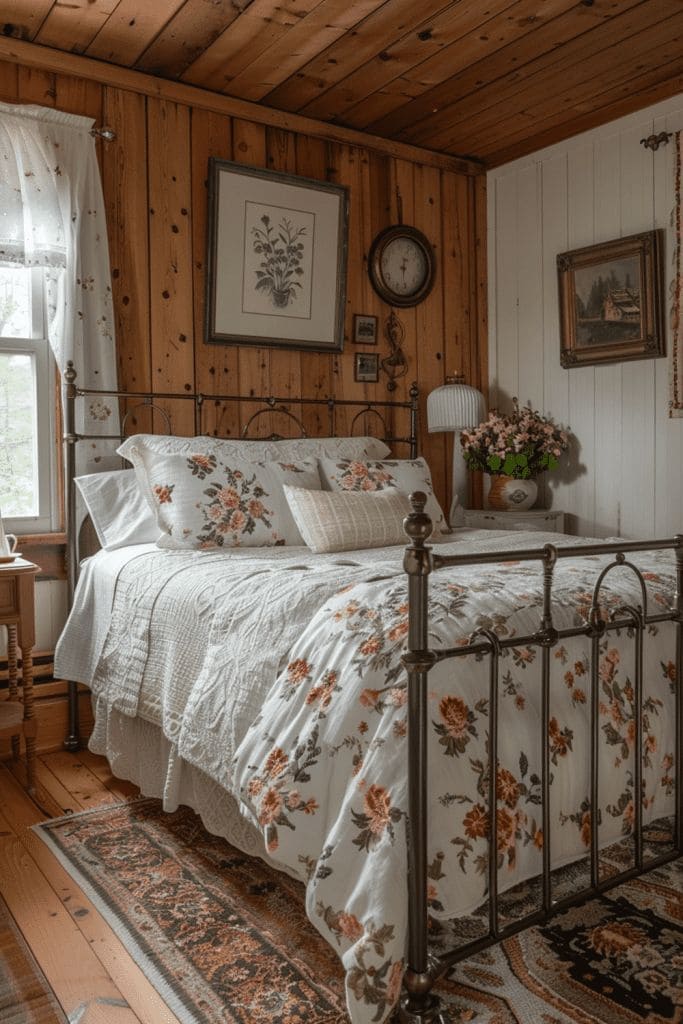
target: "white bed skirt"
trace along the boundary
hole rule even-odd
[[[208,832],[224,838],[245,854],[258,857],[277,869],[303,881],[299,876],[268,856],[261,833],[256,826],[241,813],[238,803],[229,793],[203,772],[185,761],[178,755],[176,745],[168,740],[159,727],[140,718],[133,718],[111,709],[103,698],[92,698],[95,723],[88,745],[92,752],[106,757],[115,776],[130,781],[139,787],[143,796],[161,799],[164,811],[173,812],[181,805],[189,806],[198,814]]]

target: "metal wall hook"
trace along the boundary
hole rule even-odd
[[[672,132],[663,131],[657,134],[652,134],[647,137],[640,140],[640,144],[653,151],[657,151],[661,145],[667,145],[673,136]]]

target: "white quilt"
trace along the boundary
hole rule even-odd
[[[316,557],[305,549],[270,548],[216,553],[140,551],[109,573],[109,586],[100,586],[98,618],[108,615],[107,635],[89,683],[102,706],[158,724],[185,759],[241,799],[246,814],[262,828],[269,854],[307,882],[307,909],[312,922],[338,950],[346,968],[348,1008],[354,1024],[386,1020],[398,995],[405,943],[406,693],[400,658],[407,630],[406,581],[401,568],[403,548]],[[538,872],[542,845],[551,839],[553,864],[566,862],[585,851],[592,826],[587,775],[588,640],[579,637],[553,649],[551,741],[554,780],[551,837],[543,836],[539,816],[538,652],[521,646],[506,652],[501,668],[501,755],[497,778],[500,887]],[[435,668],[430,675],[430,909],[435,916],[448,917],[475,908],[485,895],[485,766],[488,711],[488,664],[470,658]],[[507,638],[535,630],[540,618],[539,566],[509,563],[496,569],[467,568],[433,574],[431,642],[437,647],[460,644],[475,628],[488,628]],[[626,636],[611,634],[601,650],[602,844],[629,830],[632,822],[633,644]],[[646,650],[646,818],[668,813],[672,788],[674,740],[670,713],[672,645],[668,625],[651,631]],[[573,624],[586,612],[589,592],[603,560],[592,558],[557,566],[557,626]],[[556,535],[460,531],[454,551],[575,543],[575,539]],[[649,555],[634,559],[647,567],[651,602],[666,608],[673,592],[672,557]],[[73,679],[94,660],[77,656],[71,645],[84,631],[72,615],[60,642],[55,669]],[[621,574],[619,586],[629,603],[638,603],[638,589]]]

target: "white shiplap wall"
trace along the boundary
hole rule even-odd
[[[674,203],[674,156],[672,143],[653,153],[639,144],[650,133],[683,129],[683,95],[493,170],[488,176],[489,228],[490,405],[506,408],[515,395],[570,427],[579,448],[563,468],[547,476],[540,502],[568,513],[568,532],[593,536],[650,537],[683,532],[683,419],[668,419],[669,357],[566,370],[560,366],[559,320],[556,257],[559,252],[656,228],[667,229],[665,261],[667,349],[670,353],[668,294],[672,271],[673,235],[669,220]]]

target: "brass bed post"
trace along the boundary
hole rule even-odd
[[[75,403],[77,396],[76,380],[77,374],[72,361],[68,361],[64,376],[65,383],[64,394],[64,421],[65,431],[63,437],[64,451],[65,530],[67,541],[67,579],[69,608],[72,607],[77,575],[78,562],[75,505],[75,445],[78,439],[75,429]],[[80,748],[77,685],[75,681],[68,680],[68,731],[63,746],[71,752]]]
[[[410,496],[412,511],[404,521],[404,529],[411,542],[404,554],[404,568],[408,576],[409,627],[407,652],[402,658],[408,677],[408,814],[406,825],[408,873],[408,942],[407,963],[404,979],[406,994],[401,1001],[398,1018],[405,1024],[447,1024],[448,1020],[440,1011],[439,1000],[431,993],[435,977],[430,969],[428,952],[427,871],[427,832],[428,816],[427,797],[428,773],[427,756],[427,683],[429,671],[436,659],[428,647],[428,576],[432,569],[431,548],[425,545],[432,532],[432,521],[424,511],[426,500],[425,493],[416,492]]]

